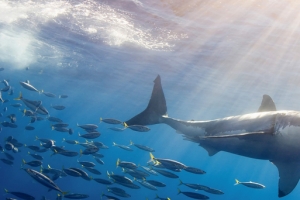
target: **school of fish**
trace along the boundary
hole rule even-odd
[[[57,199],[85,199],[89,198],[89,194],[78,193],[75,191],[65,191],[63,185],[56,184],[56,180],[60,178],[69,177],[76,178],[80,177],[86,181],[93,181],[97,184],[107,185],[107,190],[99,192],[99,198],[104,199],[116,200],[126,198],[130,198],[135,199],[135,190],[145,188],[149,190],[145,195],[145,199],[150,199],[148,194],[151,190],[155,199],[170,200],[169,197],[160,196],[156,193],[161,193],[165,194],[164,190],[165,184],[159,180],[159,176],[163,176],[172,179],[178,179],[178,186],[186,186],[185,190],[177,189],[179,195],[184,195],[184,198],[199,199],[208,199],[214,195],[223,195],[224,191],[200,184],[196,182],[198,176],[207,174],[204,170],[167,158],[163,158],[155,157],[154,154],[159,155],[154,149],[145,145],[129,141],[129,145],[113,143],[112,148],[117,147],[129,153],[133,151],[145,151],[149,156],[149,162],[142,165],[117,158],[116,161],[116,167],[123,170],[121,172],[106,168],[103,159],[106,155],[99,153],[100,149],[109,153],[109,146],[101,142],[101,134],[97,129],[99,125],[93,124],[69,124],[58,117],[51,115],[51,108],[63,112],[67,109],[64,105],[53,104],[47,107],[42,101],[36,99],[47,98],[72,98],[65,94],[58,95],[38,89],[32,84],[28,80],[19,82],[22,88],[19,94],[14,93],[14,87],[10,85],[10,81],[5,79],[1,81],[2,87],[0,90],[0,100],[2,103],[2,120],[0,130],[5,129],[9,129],[24,128],[25,130],[34,132],[36,123],[44,123],[51,124],[48,129],[51,131],[61,132],[61,142],[54,141],[49,134],[49,138],[41,138],[37,135],[32,138],[32,144],[26,144],[18,140],[17,136],[13,134],[5,138],[1,138],[0,149],[1,152],[0,165],[9,165],[15,168],[20,168],[14,163],[19,163],[14,156],[18,154],[21,158],[22,170],[28,174],[28,179],[32,179],[52,191],[57,193]],[[149,127],[140,125],[128,125],[121,120],[109,118],[100,118],[100,122],[106,123],[113,126],[109,130],[118,131],[130,130],[140,132],[146,132],[151,131]],[[13,188],[3,188],[3,192],[7,200],[20,199],[47,199],[47,192],[42,196],[36,196],[34,191],[17,191]],[[51,167],[51,163],[42,163],[45,157],[57,156],[56,155],[64,156],[67,160],[73,157],[82,168],[61,166],[60,169]],[[195,183],[185,183],[180,178],[180,171],[195,174]],[[261,189],[266,187],[258,183],[251,182],[241,182],[236,179],[236,184],[240,184],[252,188]],[[22,90],[27,90],[36,93],[37,98],[30,99],[23,95]],[[25,120],[29,123],[24,127],[18,127],[18,120]],[[69,150],[70,145],[81,145],[80,151]],[[16,112],[22,112],[23,117],[18,119],[17,118]],[[65,134],[71,135],[73,139],[65,139]],[[87,157],[92,157],[94,162],[84,160]],[[74,135],[75,129],[81,129],[80,133]],[[86,142],[78,142],[83,139]]]

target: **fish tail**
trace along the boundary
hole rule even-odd
[[[126,122],[123,122],[123,125],[126,129],[128,126]]]
[[[9,193],[9,191],[8,190],[4,188],[5,193]]]
[[[44,93],[44,92],[45,91],[41,90],[40,89],[39,94]]]
[[[43,173],[43,166],[40,166],[40,173]]]
[[[65,138],[63,138],[62,142],[65,142]]]
[[[19,95],[19,97],[13,99],[16,100],[20,100],[24,97],[22,97],[22,92],[20,92]]]
[[[233,185],[238,185],[240,182],[236,179],[235,178],[236,183]]]
[[[154,81],[154,84],[151,97],[147,107],[146,109],[132,118],[128,120],[123,123],[125,126],[125,124],[129,126],[132,125],[149,125],[161,123],[162,119],[162,116],[167,115],[167,109],[166,102],[163,90],[161,84],[161,79],[159,75],[158,75]]]
[[[30,154],[30,152],[28,151],[29,156]]]
[[[118,158],[116,163],[116,167],[118,167],[120,163],[120,159]]]
[[[150,151],[149,155],[150,153],[150,161],[148,162],[154,162],[155,164],[155,157],[154,156]]]
[[[100,124],[102,122],[102,118],[100,116]]]
[[[61,192],[63,196],[69,193],[68,191],[63,191]]]
[[[81,137],[80,132],[78,132],[78,136]]]
[[[113,144],[113,146],[116,146],[117,145],[114,141]]]
[[[130,139],[130,145],[134,145],[134,144]]]
[[[47,165],[48,169],[51,169],[51,167],[48,163],[48,167]]]
[[[27,164],[26,163],[26,162],[23,158],[22,161],[23,165]]]
[[[178,191],[177,195],[181,193],[182,193],[180,189],[178,187],[177,189]]]
[[[79,157],[81,157],[83,153],[82,149],[80,149]]]
[[[179,179],[180,183],[178,184],[181,185],[184,183]]]

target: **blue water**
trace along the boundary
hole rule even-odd
[[[260,104],[263,94],[269,94],[274,100],[278,110],[299,110],[300,91],[298,91],[299,80],[299,4],[295,2],[261,1],[242,2],[233,0],[225,1],[148,1],[142,0],[76,1],[50,0],[48,1],[0,1],[0,67],[5,68],[0,73],[0,80],[9,79],[15,93],[12,97],[3,91],[2,97],[10,101],[1,105],[2,121],[8,121],[7,115],[16,113],[18,129],[3,128],[0,137],[1,147],[5,144],[4,139],[11,135],[26,145],[39,145],[34,136],[56,140],[56,145],[79,152],[84,147],[63,143],[63,138],[85,142],[83,138],[78,137],[78,132],[83,132],[76,124],[94,123],[98,125],[101,136],[96,140],[108,145],[109,149],[102,150],[104,165],[97,164],[96,168],[102,172],[101,176],[89,175],[107,179],[106,171],[123,174],[122,170],[116,167],[117,158],[145,166],[150,157],[148,153],[133,146],[134,152],[128,152],[113,146],[113,142],[119,144],[128,145],[130,140],[138,144],[143,144],[155,149],[155,157],[174,159],[187,165],[203,169],[208,173],[201,175],[196,175],[183,171],[177,174],[183,182],[200,184],[224,191],[224,195],[215,195],[199,191],[213,199],[278,199],[278,170],[270,161],[252,159],[221,152],[210,158],[204,149],[196,144],[182,139],[182,136],[166,125],[151,125],[151,131],[144,133],[127,130],[118,133],[108,129],[111,125],[100,123],[99,118],[113,118],[126,121],[147,107],[155,77],[160,74],[167,103],[169,116],[185,120],[208,120],[247,113],[256,112]],[[51,191],[34,180],[20,168],[23,159],[31,161],[27,148],[22,147],[20,153],[12,154],[16,157],[12,167],[0,162],[1,174],[0,188],[28,193],[39,199],[44,196],[50,199],[56,199],[57,191]],[[62,119],[74,129],[74,135],[52,131],[50,122],[46,120],[34,123],[35,130],[29,132],[23,128],[29,123],[29,118],[23,116],[19,109],[11,106],[21,90],[25,98],[33,100],[41,100],[51,115]],[[164,182],[167,186],[154,191],[142,187],[138,190],[121,187],[131,195],[131,199],[154,199],[156,193],[161,197],[169,197],[173,200],[189,199],[182,194],[177,195],[177,187],[184,191],[194,191],[186,186],[178,186],[180,180],[167,178],[160,176],[150,178]],[[90,199],[99,199],[103,192],[108,194],[106,186],[79,178],[67,176],[54,181],[64,191],[88,194]],[[54,168],[80,167],[76,160],[94,161],[93,157],[86,156],[70,158],[59,155],[52,155],[50,151],[43,154],[43,167],[49,165]],[[19,82],[29,80],[37,89],[56,94],[68,94],[68,99],[51,98],[22,88]],[[236,178],[242,181],[254,181],[267,186],[262,190],[251,189],[240,185],[234,186]],[[285,199],[300,199],[299,185]],[[51,108],[51,105],[66,105],[66,110],[60,111]],[[12,196],[3,192],[0,199]],[[4,107],[8,108],[7,112],[2,111]]]

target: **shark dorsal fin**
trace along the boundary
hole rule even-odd
[[[263,98],[260,106],[258,110],[258,112],[274,111],[276,111],[277,110],[274,102],[270,96],[265,94],[264,96],[263,94]]]

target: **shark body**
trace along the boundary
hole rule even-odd
[[[150,125],[163,123],[168,125],[183,135],[185,139],[197,143],[207,150],[208,154],[212,156],[221,151],[227,152],[243,156],[257,159],[268,160],[275,164],[279,172],[278,196],[283,197],[289,194],[296,186],[300,177],[300,111],[287,110],[277,111],[274,102],[268,95],[264,95],[261,105],[258,112],[243,115],[233,116],[207,121],[185,121],[167,117],[167,106],[161,84],[160,75],[155,80],[151,98],[147,107],[145,110],[125,122],[128,125]]]

